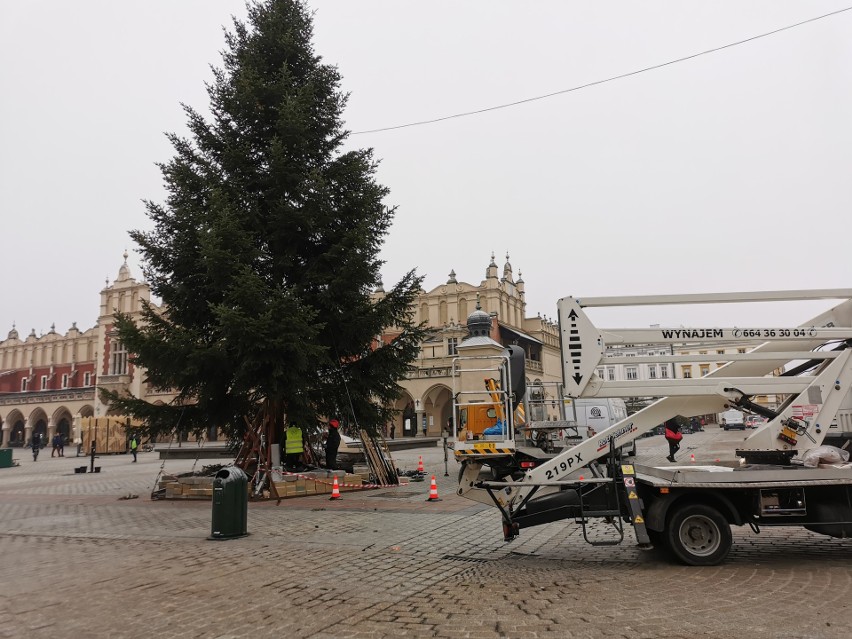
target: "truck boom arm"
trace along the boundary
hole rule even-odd
[[[752,395],[772,393],[791,395],[777,416],[750,436],[748,446],[756,450],[789,450],[798,446],[799,452],[819,445],[829,424],[852,386],[852,349],[830,352],[815,351],[829,342],[838,340],[852,346],[852,288],[812,291],[786,291],[697,295],[638,296],[599,298],[563,298],[558,303],[563,355],[563,373],[566,395],[573,397],[610,397],[665,396],[644,409],[527,472],[519,487],[507,490],[506,501],[511,503],[521,493],[520,486],[562,479],[582,467],[606,455],[612,441],[616,447],[626,444],[677,414],[685,417],[720,412]],[[674,304],[721,303],[827,299],[848,298],[843,303],[797,327],[713,328],[687,329],[597,329],[586,314],[583,307]],[[607,346],[614,344],[668,344],[689,342],[705,344],[733,343],[754,345],[752,350],[730,358],[729,362],[703,378],[612,382],[603,381],[595,372],[600,366],[612,362],[607,357]],[[804,357],[822,361],[814,375],[798,377],[766,377],[774,371]],[[678,361],[671,354],[641,359],[643,363]],[[812,407],[807,420],[798,412],[803,405]],[[792,442],[781,436],[792,431],[798,435]]]

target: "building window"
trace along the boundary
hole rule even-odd
[[[649,368],[649,379],[656,379],[657,377],[657,369],[656,365],[650,365]]]
[[[707,353],[707,351],[699,351],[699,355],[706,355]]]
[[[684,379],[688,379],[692,378],[692,372],[691,374],[692,366],[690,365],[684,365],[686,366],[682,366],[682,376]]]
[[[122,375],[127,374],[127,369],[128,355],[126,349],[120,340],[114,339],[111,344],[111,350],[109,374],[112,375]]]
[[[27,390],[28,383],[28,379],[24,377],[21,381],[21,392],[26,392]]]
[[[613,367],[608,367],[607,370],[607,377],[608,381],[615,381],[616,377],[615,376],[615,368]]]
[[[596,374],[600,379],[604,379],[604,369],[602,368],[598,368],[600,369],[596,369]]]
[[[41,390],[45,390],[47,389],[48,381],[48,376],[46,375],[42,375],[41,378],[40,382],[40,386]]]
[[[702,377],[708,375],[709,373],[709,365],[701,365],[700,367],[701,375]]]
[[[457,355],[458,338],[452,337],[454,338],[448,338],[447,343],[447,350],[448,356],[453,356]]]
[[[717,349],[716,352],[718,354],[725,354],[725,350],[723,349]]]
[[[656,354],[656,353],[652,351],[647,353],[648,356],[651,357],[655,356]]]
[[[746,353],[746,349],[744,348],[738,348],[737,351],[740,354],[744,354]]]
[[[668,365],[662,365],[660,371],[660,377],[663,379],[668,379],[669,376]]]
[[[638,379],[637,368],[632,366],[628,366],[625,370],[627,380],[634,380]]]
[[[91,374],[90,372],[86,372],[83,376],[83,387],[87,387],[91,385]]]

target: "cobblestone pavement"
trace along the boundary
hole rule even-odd
[[[414,469],[421,455],[428,472],[435,473],[442,502],[426,503],[429,481],[386,490],[344,494],[338,502],[322,496],[249,504],[249,537],[209,542],[211,503],[150,501],[148,497],[162,463],[153,453],[141,454],[136,465],[126,456],[100,457],[101,474],[74,475],[72,467],[84,464],[84,458],[41,456],[35,464],[22,450],[14,451],[21,467],[0,470],[0,637],[206,637],[223,639],[241,637],[478,637],[485,638],[582,637],[695,638],[751,637],[848,638],[852,621],[852,541],[826,538],[797,529],[768,530],[759,535],[735,527],[735,547],[725,565],[708,568],[681,567],[659,553],[638,551],[630,538],[620,546],[587,546],[574,522],[559,522],[523,531],[517,540],[504,544],[495,509],[454,496],[457,465],[450,458],[445,477],[442,449],[430,447],[394,453],[398,467]],[[740,434],[710,431],[686,436],[680,457],[690,463],[724,458]],[[660,436],[639,440],[639,463],[665,464],[665,442]],[[167,461],[166,472],[189,471],[193,461]]]

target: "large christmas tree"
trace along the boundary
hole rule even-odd
[[[380,282],[379,250],[396,211],[382,204],[389,191],[375,181],[376,162],[370,149],[342,151],[346,133],[340,118],[346,102],[337,68],[323,63],[313,50],[311,13],[295,0],[269,0],[250,4],[246,24],[236,20],[227,36],[223,64],[208,87],[211,121],[185,105],[190,137],[169,136],[176,155],[161,167],[168,193],[165,203],[145,202],[154,230],[130,232],[143,254],[145,274],[155,295],[163,301],[163,313],[147,306],[141,323],[121,314],[116,322],[119,335],[153,387],[178,392],[173,404],[156,406],[134,397],[105,394],[115,410],[143,418],[154,435],[180,429],[199,432],[214,424],[236,438],[260,412],[278,429],[286,418],[309,427],[325,416],[345,417],[372,431],[391,418],[391,406],[424,335],[409,311],[422,282],[413,270],[375,302],[369,294]],[[388,344],[375,338],[392,325],[400,334]]]

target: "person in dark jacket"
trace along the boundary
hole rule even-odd
[[[328,425],[328,432],[325,449],[326,467],[329,469],[335,469],[337,464],[337,454],[341,441],[341,437],[339,431],[339,421],[335,419],[330,419]]]
[[[31,445],[33,456],[33,461],[37,461],[37,459],[41,446],[41,435],[38,433],[34,433],[32,436]]]
[[[679,450],[682,437],[680,431],[680,427],[675,418],[671,418],[665,422],[665,437],[668,443],[670,452],[667,458],[670,462],[675,462],[675,453]]]

